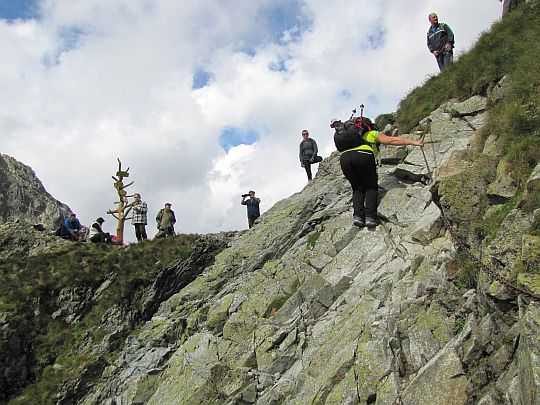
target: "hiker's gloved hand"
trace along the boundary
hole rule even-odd
[[[305,166],[302,160],[301,165],[301,167],[304,168]]]
[[[315,162],[316,158],[316,154],[315,154],[311,156],[310,161],[310,162],[314,163],[312,162]]]

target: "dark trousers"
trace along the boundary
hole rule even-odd
[[[155,237],[157,240],[157,238],[161,238],[169,236],[174,236],[175,234],[173,226],[169,226],[171,227],[158,228],[158,232]]]
[[[175,232],[173,226],[169,226],[171,227],[165,227],[161,229],[165,236],[174,236],[175,234]]]
[[[137,223],[138,224],[134,224],[136,237],[139,242],[141,242],[145,240],[147,240],[147,236],[145,228],[146,225]]]
[[[452,62],[453,56],[453,52],[444,51],[438,55],[436,58],[438,66],[441,72]]]
[[[91,237],[90,236],[90,241],[94,243],[109,243],[111,242],[110,233],[107,233],[101,232],[97,234],[96,234]]]
[[[248,225],[250,229],[253,225],[255,221],[260,215],[258,214],[254,214],[252,215],[248,215]]]
[[[368,217],[377,220],[378,188],[378,180],[374,156],[370,153],[364,153],[357,151],[350,151],[340,155],[340,165],[345,176],[350,183],[353,191],[353,205],[354,215],[364,219]]]
[[[308,180],[312,180],[312,177],[311,164],[310,160],[303,160],[303,164],[307,175]]]

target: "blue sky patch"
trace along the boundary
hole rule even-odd
[[[372,94],[368,96],[367,104],[371,106],[378,105],[379,101],[377,96]]]
[[[367,38],[367,40],[363,47],[371,49],[377,49],[382,47],[385,45],[386,37],[386,28],[385,28],[382,20],[378,19],[373,23],[371,28],[370,33]]]
[[[271,71],[280,72],[286,72],[287,70],[286,65],[286,61],[282,59],[281,59],[269,64],[269,66],[268,66]]]
[[[380,29],[376,31],[369,35],[367,40],[370,48],[373,49],[377,49],[383,47],[385,43],[385,30]]]
[[[49,68],[59,64],[60,62],[60,58],[63,53],[68,52],[78,47],[81,41],[81,38],[86,34],[85,30],[81,27],[77,26],[64,26],[59,29],[58,34],[61,40],[61,44],[59,48],[55,50],[55,51],[45,55],[42,59],[42,63],[45,67]]]
[[[281,0],[260,9],[255,18],[257,22],[257,31],[252,33],[248,43],[242,44],[241,50],[249,55],[255,54],[253,51],[260,45],[267,43],[281,43],[301,40],[303,32],[311,27],[312,23],[312,19],[303,14],[303,2],[299,0]]]
[[[344,89],[339,93],[339,97],[345,100],[350,100],[352,95],[352,94],[349,90],[345,89]]]
[[[9,21],[13,21],[18,19],[25,20],[37,18],[39,17],[39,9],[37,0],[0,0],[0,18]]]
[[[209,84],[213,76],[209,72],[202,70],[198,70],[194,73],[193,77],[192,88],[194,90],[202,88]]]
[[[59,35],[63,42],[61,51],[64,52],[74,49],[78,46],[81,38],[85,35],[85,31],[81,27],[75,26],[65,27],[61,28]]]
[[[260,136],[256,131],[250,129],[246,130],[236,127],[225,127],[221,132],[219,136],[219,145],[227,152],[232,148],[241,144],[250,145],[254,143],[259,140]]]

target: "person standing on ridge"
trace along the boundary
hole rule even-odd
[[[353,205],[353,224],[359,227],[365,226],[372,228],[377,226],[378,181],[375,158],[378,154],[378,149],[374,146],[377,142],[382,144],[396,146],[413,145],[423,147],[423,142],[411,140],[400,136],[391,137],[377,130],[375,125],[368,119],[360,117],[351,119],[345,122],[335,119],[331,120],[330,127],[334,129],[334,142],[337,149],[340,153],[340,163],[343,173],[351,185],[353,193],[352,199]]]
[[[315,140],[309,137],[309,132],[305,128],[302,132],[303,139],[299,146],[299,157],[301,165],[305,170],[307,175],[308,181],[312,180],[311,164],[317,162],[317,157],[318,149],[317,144]]]
[[[141,196],[138,192],[133,195],[134,201],[132,204],[133,209],[132,222],[135,228],[135,232],[138,242],[141,242],[147,240],[147,236],[145,227],[147,223],[147,210],[148,212],[147,204],[141,200]]]
[[[431,25],[427,33],[427,45],[429,50],[436,58],[440,71],[442,71],[451,63],[453,58],[454,38],[453,32],[447,24],[438,22],[438,17],[436,13],[430,13],[428,18]]]
[[[503,2],[503,6],[502,17],[504,17],[511,11],[517,8],[518,4],[519,6],[520,1],[516,0],[498,0],[502,2]]]
[[[253,225],[256,219],[260,216],[260,212],[259,205],[261,201],[259,198],[255,197],[255,191],[250,190],[248,194],[242,195],[241,204],[247,206],[248,225],[250,229]],[[247,196],[250,198],[246,200]]]
[[[176,221],[174,212],[171,208],[172,204],[167,202],[164,207],[158,213],[156,217],[157,227],[161,235],[159,236],[175,236],[174,225]]]

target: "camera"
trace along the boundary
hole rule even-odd
[[[248,197],[250,196],[249,192],[248,194],[242,194],[242,196],[243,198]]]

